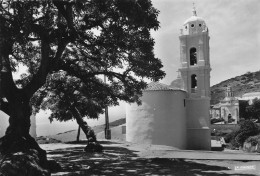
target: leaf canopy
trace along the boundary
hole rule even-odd
[[[151,36],[150,31],[159,29],[158,17],[159,11],[153,7],[150,0],[71,0],[67,1],[59,0],[23,1],[2,0],[0,7],[1,32],[3,37],[2,55],[6,56],[3,65],[8,71],[15,71],[17,65],[22,64],[28,67],[28,73],[23,75],[21,79],[16,82],[21,87],[15,88],[30,100],[32,104],[38,108],[50,108],[53,112],[52,118],[67,120],[71,118],[70,106],[76,106],[83,115],[92,118],[97,118],[99,113],[103,112],[104,107],[118,104],[118,100],[141,103],[139,98],[146,85],[145,78],[156,81],[164,77],[165,73],[161,70],[163,66],[160,60],[154,56],[154,40]],[[4,88],[5,97],[9,98],[13,89]],[[102,81],[105,75],[108,82]]]

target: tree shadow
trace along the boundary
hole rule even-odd
[[[223,172],[230,170],[226,167],[207,165],[208,164],[197,163],[193,161],[186,161],[182,159],[153,158],[149,159],[145,158],[137,158],[136,151],[130,150],[123,147],[115,146],[104,146],[104,153],[87,153],[83,151],[84,147],[80,146],[79,147],[75,147],[63,149],[59,149],[51,151],[48,154],[50,158],[54,159],[61,164],[62,170],[61,172],[52,174],[53,176],[58,175],[115,175],[176,175],[195,176],[199,175],[212,176],[221,176],[228,175]],[[249,174],[228,174],[229,175],[245,175],[250,176]]]
[[[83,140],[79,141],[74,141],[64,142],[67,144],[79,144],[79,145],[83,144],[87,144],[88,143],[87,140]],[[120,144],[118,142],[110,141],[97,141],[102,145],[116,144]]]

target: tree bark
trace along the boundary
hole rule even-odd
[[[78,127],[78,131],[76,141],[79,142],[80,138],[79,140],[80,136],[80,131],[81,129],[79,125]]]
[[[8,106],[9,124],[4,137],[0,138],[0,151],[2,155],[8,155],[13,153],[22,151],[26,151],[30,149],[34,149],[38,151],[40,160],[42,166],[46,164],[47,159],[45,151],[41,149],[33,137],[31,137],[29,133],[30,129],[30,124],[31,108],[29,103],[31,96],[28,95],[24,89],[17,88],[13,80],[12,74],[9,57],[10,52],[12,49],[12,43],[6,39],[1,38],[0,55],[1,62],[2,66],[1,73],[1,78],[0,76],[1,81],[0,88],[2,96],[8,101]],[[0,30],[0,38],[3,33]]]
[[[12,155],[13,153],[20,152],[27,152],[31,150],[32,149],[36,150],[38,153],[39,162],[40,166],[47,169],[49,168],[48,164],[46,151],[40,148],[40,147],[34,138],[29,134],[30,126],[30,121],[31,109],[28,102],[14,101],[16,102],[10,102],[10,109],[12,110],[10,116],[9,121],[9,125],[6,131],[6,133],[4,137],[0,138],[0,150],[2,155],[5,156]]]
[[[89,141],[91,136],[92,138],[93,142],[96,142],[97,141],[95,136],[92,136],[89,135],[89,131],[92,130],[88,125],[87,122],[84,121],[80,113],[76,107],[72,107],[74,108],[71,108],[71,111],[79,126],[83,131],[85,133],[86,137],[88,140]]]

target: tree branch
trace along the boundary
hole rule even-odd
[[[41,87],[45,84],[46,78],[48,74],[49,70],[49,67],[51,58],[49,57],[50,49],[49,42],[44,40],[42,40],[41,51],[41,61],[39,69],[36,74],[32,77],[32,79],[29,84],[24,87],[24,90],[29,98]]]

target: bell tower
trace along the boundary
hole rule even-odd
[[[179,70],[184,81],[184,88],[188,93],[188,98],[193,98],[210,97],[210,75],[211,67],[210,69],[209,50],[209,41],[210,37],[209,36],[208,29],[205,22],[202,18],[198,17],[195,9],[193,6],[193,16],[185,21],[179,37],[180,43],[180,57],[181,67]]]
[[[209,32],[205,22],[202,18],[197,16],[197,13],[193,5],[192,16],[185,21],[183,26],[180,32],[179,41],[180,39],[180,60],[181,64],[179,69],[184,85],[184,89],[187,93],[186,103],[187,119],[187,145],[188,149],[203,150],[210,150],[210,120],[209,116],[210,100],[210,75],[211,67],[210,69],[209,50]]]

